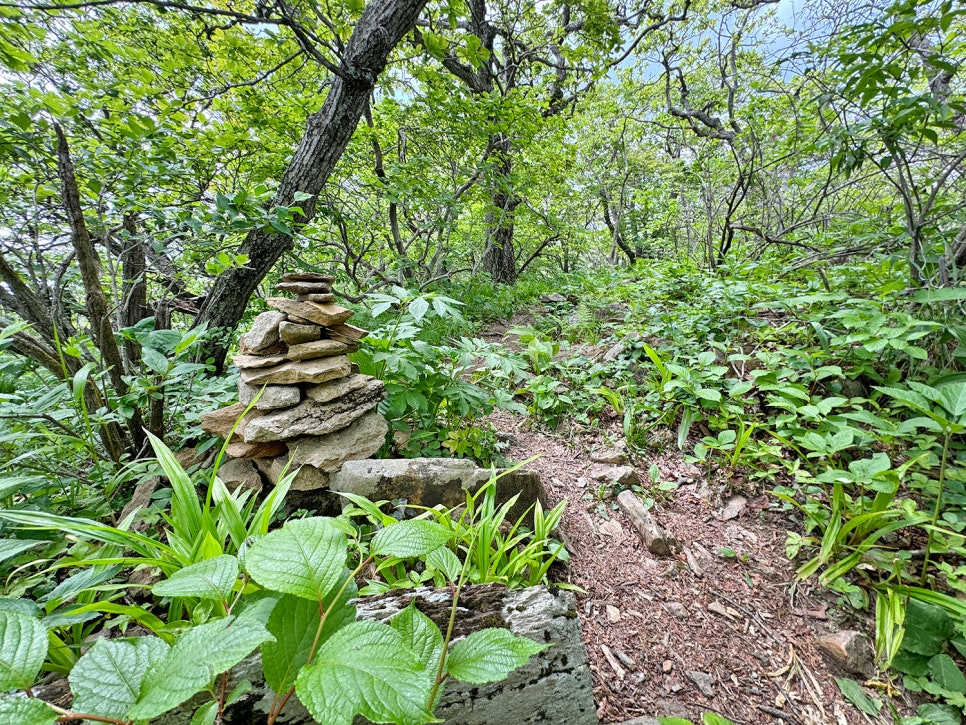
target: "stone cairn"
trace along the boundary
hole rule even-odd
[[[346,323],[354,312],[335,304],[331,276],[312,273],[285,273],[277,289],[298,297],[269,297],[266,304],[274,310],[259,314],[249,331],[240,338],[240,353],[232,358],[240,373],[237,404],[203,414],[200,421],[204,431],[228,439],[227,460],[219,469],[219,475],[230,489],[240,485],[258,489],[265,483],[274,485],[285,470],[300,469],[291,487],[295,491],[309,491],[327,487],[330,475],[340,469],[345,461],[369,458],[379,450],[389,429],[385,420],[375,409],[386,393],[382,381],[359,373],[346,354],[355,351],[368,332]],[[250,410],[240,417],[261,390],[261,395]]]

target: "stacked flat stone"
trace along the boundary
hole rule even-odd
[[[388,428],[385,420],[375,409],[386,393],[381,380],[358,373],[346,355],[356,350],[366,331],[346,323],[354,312],[336,304],[332,288],[333,277],[314,273],[285,273],[277,289],[298,297],[269,297],[266,304],[274,310],[261,313],[239,341],[240,354],[231,358],[240,371],[238,403],[202,415],[201,426],[206,432],[230,439],[226,451],[230,460],[219,469],[219,476],[229,485],[258,486],[263,480],[274,485],[285,470],[301,468],[292,485],[293,490],[310,490],[327,487],[330,475],[340,469],[345,461],[369,458],[383,445]],[[243,413],[260,392],[253,408]]]

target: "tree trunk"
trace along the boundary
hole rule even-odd
[[[317,197],[349,142],[365,108],[376,81],[386,65],[390,52],[413,26],[427,0],[376,0],[368,5],[357,23],[346,48],[344,57],[321,109],[308,117],[305,132],[281,180],[273,203],[282,206],[299,205],[305,213],[299,220],[303,224],[314,218]],[[236,251],[248,255],[248,262],[221,275],[215,282],[195,323],[205,323],[211,328],[234,330],[244,313],[251,295],[279,258],[293,247],[293,239],[270,228],[252,230]],[[223,366],[227,349],[227,339],[221,335],[208,351],[219,371]],[[297,205],[293,198],[298,191],[312,197]]]
[[[512,285],[517,279],[516,259],[514,247],[514,213],[522,200],[510,190],[512,166],[512,144],[508,138],[501,135],[494,144],[495,150],[492,157],[497,161],[494,173],[494,190],[492,194],[492,208],[487,215],[486,242],[482,259],[483,268],[495,282]]]

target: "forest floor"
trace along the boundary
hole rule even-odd
[[[762,491],[722,501],[722,485],[709,485],[703,470],[686,462],[673,441],[662,450],[629,459],[644,483],[653,464],[660,470],[660,481],[678,483],[650,511],[658,523],[681,543],[681,553],[664,559],[651,554],[616,502],[616,495],[589,478],[592,452],[622,438],[620,421],[590,432],[564,422],[556,432],[535,428],[523,417],[499,410],[489,418],[508,444],[503,454],[515,462],[538,457],[526,466],[540,474],[551,505],[569,500],[560,528],[572,556],[562,578],[584,590],[575,597],[592,672],[599,722],[618,723],[640,716],[689,718],[699,723],[704,712],[715,712],[740,724],[763,723],[809,725],[873,722],[845,700],[834,679],[850,677],[865,683],[865,678],[845,672],[816,649],[817,637],[843,629],[872,632],[871,618],[859,620],[836,605],[836,595],[808,582],[796,582],[794,567],[783,553],[787,529],[795,528],[775,498]],[[492,326],[486,336],[490,341],[505,340],[507,328],[526,320],[516,319],[505,325]],[[900,712],[909,713],[911,703],[896,703]]]

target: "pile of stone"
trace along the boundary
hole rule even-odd
[[[238,403],[202,415],[201,424],[204,431],[228,439],[227,460],[218,471],[226,485],[260,488],[263,483],[274,485],[285,471],[299,469],[291,490],[306,491],[327,487],[330,474],[339,470],[346,461],[369,458],[383,445],[388,428],[385,420],[375,409],[386,393],[382,381],[358,372],[346,355],[356,350],[366,331],[346,323],[354,312],[336,304],[332,288],[333,277],[314,273],[285,273],[277,289],[298,297],[269,297],[266,304],[273,309],[259,315],[239,341],[240,353],[232,358],[240,371]]]

